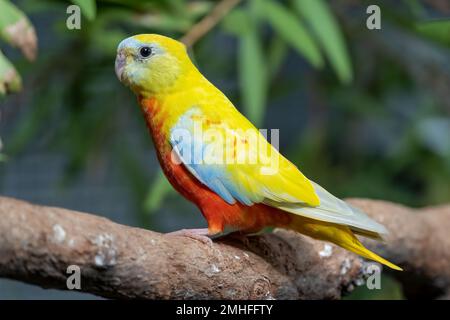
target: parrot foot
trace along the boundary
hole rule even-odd
[[[207,228],[202,228],[204,229],[184,229],[164,234],[167,236],[182,236],[191,238],[195,240],[197,240],[209,246],[212,246],[213,242],[209,236],[208,237],[209,233]]]

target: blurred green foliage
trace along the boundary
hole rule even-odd
[[[133,29],[148,32],[160,32],[177,37],[187,32],[198,19],[206,15],[215,4],[210,1],[187,1],[177,0],[155,1],[79,1],[73,0],[72,3],[79,5],[82,13],[87,19],[80,30],[74,34],[64,29],[65,18],[55,22],[55,27],[65,40],[60,47],[52,48],[52,52],[43,52],[38,72],[43,78],[38,82],[58,81],[53,90],[44,95],[40,95],[35,108],[23,119],[15,136],[8,145],[9,153],[15,154],[24,149],[31,139],[44,126],[44,120],[66,101],[67,107],[73,110],[62,129],[64,133],[64,142],[71,146],[65,151],[70,155],[70,161],[64,181],[68,181],[81,170],[91,152],[96,149],[108,129],[104,114],[114,112],[106,100],[94,109],[89,107],[105,97],[96,91],[87,92],[104,74],[86,74],[85,70],[95,70],[97,66],[106,66],[105,62],[113,57],[117,43],[128,35],[127,30]],[[245,3],[232,11],[223,21],[223,29],[237,38],[239,42],[238,59],[242,103],[244,111],[255,123],[261,124],[264,117],[268,90],[271,80],[286,57],[288,45],[292,48],[316,68],[323,68],[324,62],[319,46],[323,48],[341,80],[347,83],[352,79],[351,65],[344,40],[337,23],[326,2],[318,1],[314,4],[307,0],[298,0],[291,4],[285,4],[269,0],[256,0]],[[154,211],[170,189],[164,179],[156,179],[144,201],[146,210]],[[66,1],[45,1],[38,4],[30,1],[18,1],[22,7],[35,14],[68,6]],[[49,77],[60,78],[46,70],[58,70],[67,64],[64,78],[66,86],[60,87],[60,81]],[[271,26],[275,32],[268,37],[261,34],[262,25],[266,23]],[[77,52],[77,61],[67,63],[67,53],[76,48]],[[316,14],[325,22],[322,28],[311,17]],[[265,53],[265,42],[270,42],[269,55]],[[300,14],[304,10],[304,24]],[[97,5],[100,9],[97,15]]]
[[[0,39],[13,46],[19,47],[26,56],[31,60],[34,58],[33,40],[28,38],[35,38],[34,31],[28,19],[24,13],[8,0],[0,0]],[[0,50],[0,97],[10,92],[15,92],[19,91],[22,85],[22,81],[20,76],[14,67],[9,61],[4,54]],[[31,51],[27,48],[31,47]]]
[[[91,21],[95,19],[96,17],[96,4],[95,0],[71,0],[74,4],[79,6],[83,14],[87,19]]]
[[[279,125],[287,150],[281,150],[310,177],[338,196],[367,197],[389,200],[415,206],[434,204],[450,200],[450,102],[448,89],[450,85],[450,24],[441,8],[433,5],[433,1],[267,0],[246,0],[235,8],[213,29],[189,51],[202,71],[219,83],[221,88],[251,120],[260,126]],[[66,174],[60,182],[69,186],[86,167],[102,158],[115,159],[130,187],[142,225],[149,225],[152,218],[148,213],[158,211],[172,190],[159,171],[146,167],[132,150],[133,144],[151,145],[133,96],[119,84],[114,75],[113,64],[117,43],[132,34],[156,32],[179,39],[212,10],[217,1],[157,0],[23,1],[14,1],[17,19],[24,19],[28,27],[35,22],[41,49],[35,64],[26,63],[18,55],[13,60],[16,68],[0,53],[0,93],[6,70],[18,69],[26,79],[24,89],[31,106],[16,125],[11,138],[4,142],[4,151],[12,161],[31,146],[40,143],[67,156]],[[382,9],[382,31],[372,31],[365,28],[366,6],[378,2]],[[67,31],[65,9],[72,3],[80,5],[83,16],[81,30]],[[8,0],[0,0],[0,32],[6,20],[3,7],[13,4]],[[128,135],[123,126],[126,120],[142,133],[138,136]],[[17,91],[21,86],[9,85],[10,91]],[[15,82],[21,80],[16,72]],[[2,40],[12,44],[5,36]]]

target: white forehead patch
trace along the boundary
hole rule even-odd
[[[128,37],[120,42],[118,46],[118,50],[120,50],[124,48],[135,47],[139,47],[143,45],[143,43],[137,40],[132,37]]]
[[[154,43],[148,43],[140,41],[136,39],[132,36],[125,39],[120,42],[117,50],[119,51],[125,48],[139,48],[143,46],[148,46],[152,48],[153,52],[153,53],[157,53],[161,54],[165,51],[158,45]]]

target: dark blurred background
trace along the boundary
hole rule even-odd
[[[280,128],[280,150],[308,176],[339,197],[362,197],[387,200],[415,207],[450,202],[450,0],[367,1],[359,0],[291,0],[244,0],[239,3],[212,29],[189,50],[200,70],[234,102],[237,107],[261,128]],[[0,7],[15,5],[17,17],[35,29],[39,48],[37,58],[30,63],[5,35],[0,43],[0,140],[0,194],[39,203],[94,213],[121,223],[166,232],[181,228],[207,226],[197,209],[174,192],[162,176],[140,110],[132,93],[118,82],[114,73],[114,61],[117,44],[124,38],[137,33],[159,33],[176,38],[182,37],[220,1],[163,0],[159,1],[120,0],[48,1],[18,1],[0,0]],[[13,281],[0,279],[0,298],[96,298],[86,294],[43,289]],[[356,289],[348,299],[402,299],[401,289],[394,280],[383,277],[381,290]],[[81,5],[81,30],[68,30],[66,8],[73,3]],[[368,30],[366,7],[376,3],[381,9],[381,30]],[[15,80],[2,88],[2,64],[16,69]],[[11,11],[0,10],[0,30],[12,17]]]

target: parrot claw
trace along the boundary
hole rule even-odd
[[[209,234],[208,229],[204,228],[206,229],[184,229],[164,234],[167,236],[181,236],[188,237],[192,239],[197,240],[211,247],[213,243],[212,239],[207,235]]]

